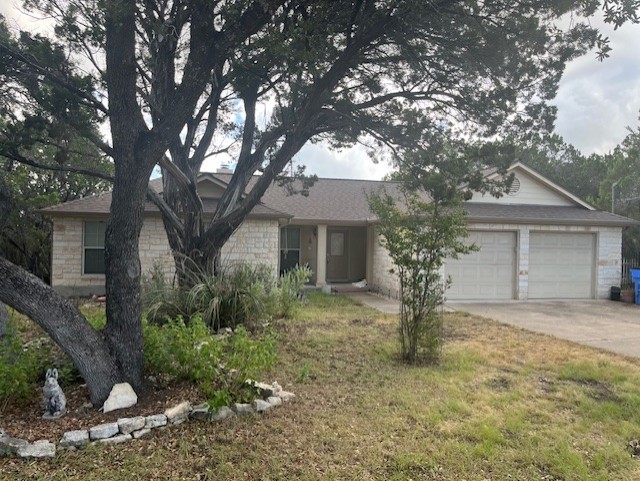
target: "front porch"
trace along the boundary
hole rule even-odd
[[[372,241],[374,233],[373,226],[362,225],[356,226],[352,225],[304,224],[280,226],[280,243],[279,247],[280,259],[279,271],[282,273],[296,265],[308,265],[313,272],[310,282],[314,285],[321,287],[330,284],[340,284],[356,282],[366,279],[369,283],[372,272],[373,256]]]

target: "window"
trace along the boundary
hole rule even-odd
[[[280,231],[280,275],[300,264],[300,229],[298,228],[282,227]]]
[[[83,250],[83,274],[105,274],[104,249],[104,245],[106,222],[84,222]]]

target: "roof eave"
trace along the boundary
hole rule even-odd
[[[563,219],[541,218],[503,217],[494,216],[488,217],[468,216],[466,220],[470,223],[498,223],[548,225],[573,225],[588,226],[611,227],[626,227],[640,225],[640,221],[627,220],[600,220],[578,219]]]

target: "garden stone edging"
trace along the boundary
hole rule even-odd
[[[29,458],[55,457],[57,450],[75,450],[89,444],[118,444],[143,437],[155,429],[161,429],[168,426],[180,424],[188,420],[206,420],[212,422],[217,422],[234,417],[266,412],[295,398],[295,393],[285,391],[275,382],[271,385],[250,381],[258,390],[263,399],[257,399],[251,404],[234,403],[234,409],[224,405],[215,412],[210,412],[209,407],[206,403],[193,407],[190,402],[186,401],[167,409],[162,413],[146,416],[140,416],[132,418],[120,418],[116,422],[100,424],[83,430],[76,430],[65,432],[57,444],[53,443],[48,440],[40,440],[30,443],[22,439],[9,436],[0,427],[0,454],[7,455],[15,454],[20,457]]]

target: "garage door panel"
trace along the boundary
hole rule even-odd
[[[514,232],[471,231],[467,242],[476,244],[481,250],[462,256],[458,260],[449,259],[445,267],[446,275],[451,277],[452,283],[446,295],[447,299],[513,299],[515,290],[515,274],[516,258],[515,254],[516,236]]]
[[[534,299],[569,298],[584,299],[593,297],[595,235],[587,233],[551,233],[537,232],[530,235],[529,276],[528,298]]]

